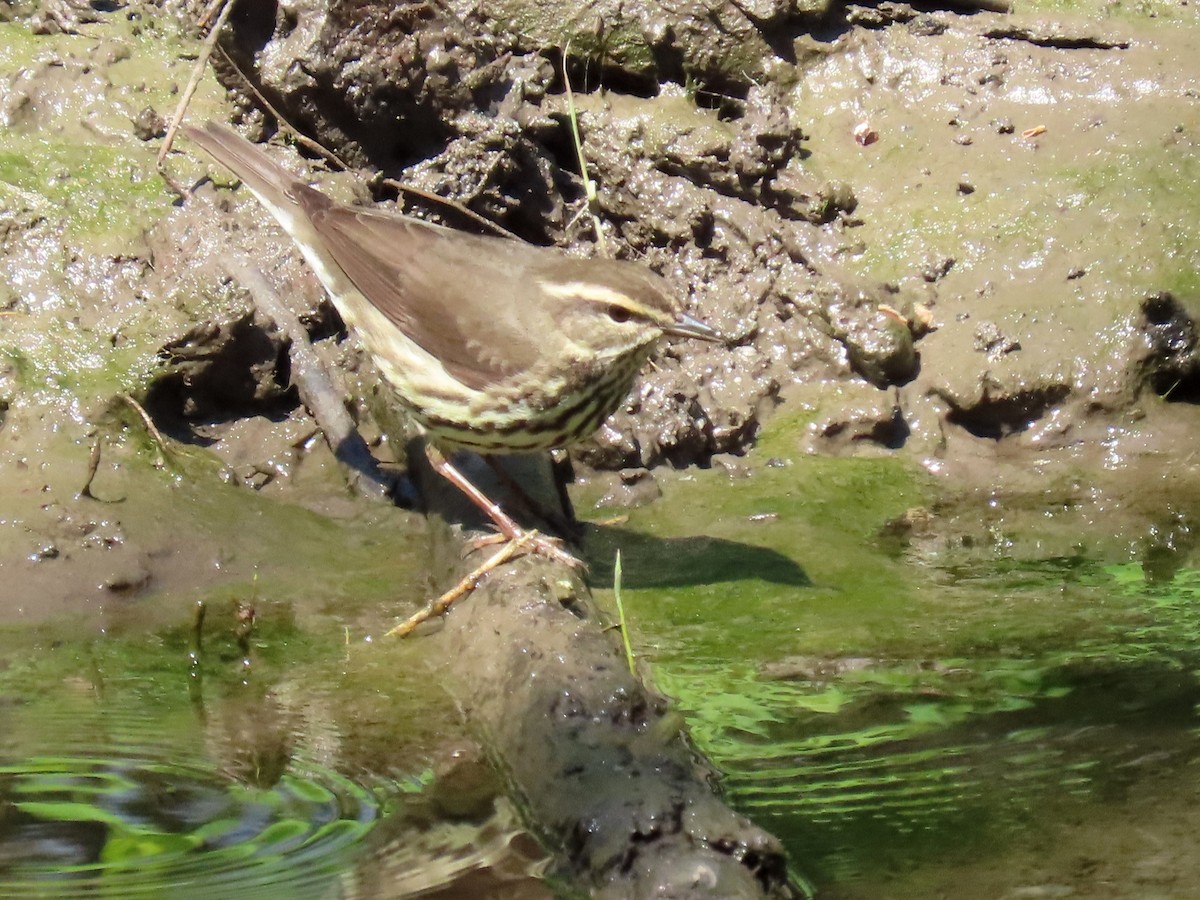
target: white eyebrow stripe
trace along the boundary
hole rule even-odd
[[[576,281],[562,282],[539,281],[540,287],[549,294],[561,299],[574,298],[620,306],[633,312],[645,314],[643,307],[626,294],[593,282]]]

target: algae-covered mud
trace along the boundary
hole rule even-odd
[[[1200,246],[1200,28],[1194,3],[1060,4],[970,15],[892,5],[835,10],[766,3],[677,16],[620,3],[606,21],[545,21],[509,3],[413,9],[373,4],[234,8],[217,57],[190,103],[189,119],[234,119],[265,138],[277,125],[252,96],[228,97],[247,78],[297,125],[355,162],[461,201],[530,240],[593,253],[561,72],[564,47],[600,222],[613,251],[661,271],[729,346],[664,345],[627,406],[573,457],[590,583],[608,600],[619,549],[624,613],[638,673],[671,699],[692,742],[716,766],[728,801],[784,842],[797,887],[829,897],[1192,896],[1196,882],[1197,575]],[[373,452],[393,471],[404,461],[372,416],[386,397],[296,256],[237,185],[179,144],[165,165],[192,196],[181,200],[156,173],[155,154],[200,48],[194,7],[50,3],[0,10],[0,792],[0,892],[6,896],[153,895],[544,897],[584,892],[444,688],[435,640],[382,638],[431,594],[428,540],[419,514],[356,496],[292,386],[287,342],[222,269],[231,248],[249,255],[288,299],[347,390]],[[393,200],[377,181],[322,173],[291,146],[272,147],[278,159],[343,199]]]

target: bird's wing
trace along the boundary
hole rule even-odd
[[[545,335],[538,336],[518,293],[533,290],[528,262],[539,250],[500,239],[458,232],[399,215],[328,204],[308,211],[313,225],[335,261],[364,296],[407,337],[442,362],[449,373],[470,388],[481,389],[527,370],[544,350]]]

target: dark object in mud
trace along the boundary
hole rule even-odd
[[[297,179],[258,148],[229,129],[210,123],[205,129],[187,128],[188,136],[239,177],[299,246],[347,324],[354,329],[417,424],[436,446],[491,452],[543,450],[570,444],[590,435],[627,395],[638,371],[662,335],[720,340],[715,331],[682,312],[664,280],[641,266],[605,260],[576,260],[551,250],[449,230],[402,215],[342,206]],[[524,536],[517,523],[476,491],[440,454],[429,458],[435,469],[469,495],[511,541]],[[566,562],[574,561],[547,540],[533,539],[535,549]]]
[[[983,37],[994,40],[1019,40],[1041,47],[1069,50],[1082,49],[1097,49],[1101,50],[1128,49],[1131,43],[1128,39],[1095,34],[1065,32],[1062,26],[1054,23],[1038,23],[1031,25],[1007,23],[985,30]]]
[[[145,107],[131,120],[135,136],[140,140],[147,141],[164,136],[166,132],[166,124],[164,119],[152,106]]]
[[[945,417],[948,423],[961,427],[974,436],[998,441],[1012,434],[1022,433],[1070,395],[1070,385],[1060,383],[1043,385],[1038,388],[993,394],[986,386],[970,404],[964,405],[948,394],[938,391],[938,395],[949,404],[950,408]]]
[[[1169,400],[1200,403],[1200,335],[1195,321],[1183,304],[1169,292],[1163,291],[1147,296],[1141,303],[1142,322],[1141,327],[1150,351],[1142,363],[1145,383],[1157,394]]]
[[[294,405],[294,395],[289,387],[290,375],[287,353],[282,341],[256,324],[253,313],[226,324],[202,323],[163,347],[158,355],[169,363],[166,371],[157,378],[146,395],[143,405],[166,432],[178,438],[191,441],[204,440],[190,433],[185,420],[216,421],[235,418],[246,413],[269,414],[281,412]]]

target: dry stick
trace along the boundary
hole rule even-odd
[[[429,191],[411,186],[390,178],[383,178],[382,183],[398,190],[434,203],[446,206],[458,212],[472,221],[477,223],[504,237],[514,240],[522,241],[517,235],[469,208],[457,201],[450,199]]]
[[[127,404],[137,413],[160,452],[160,466],[170,455],[165,439],[144,407],[127,392],[120,392],[115,396]],[[90,451],[86,481],[79,496],[103,502],[121,502],[104,500],[93,493],[92,486],[96,477],[101,459],[103,436],[102,431],[97,433]]]
[[[458,583],[428,605],[386,633],[387,637],[405,637],[421,624],[435,616],[440,616],[457,600],[473,591],[481,578],[523,551],[526,547],[534,542],[539,536],[537,530],[527,530],[515,539],[507,540],[503,547],[461,579]]]
[[[198,19],[197,26],[202,29],[206,27],[216,13],[221,7],[224,0],[209,0],[209,2]]]
[[[292,136],[293,140],[325,159],[327,163],[331,162],[340,170],[349,170],[349,166],[338,156],[316,141],[306,136],[291,124],[284,116],[258,89],[232,58],[219,46],[214,49],[239,77],[245,87],[283,130]]]
[[[142,405],[127,392],[121,392],[116,396],[131,407],[139,416],[151,437],[158,447],[164,459],[170,456],[166,441],[148,413]]]
[[[220,33],[234,5],[234,0],[226,0],[203,45],[188,83],[183,92],[159,151],[156,160],[161,174],[163,170],[163,162],[172,145],[174,139],[192,97],[201,80]]]
[[[382,499],[389,494],[394,480],[385,473],[371,454],[342,401],[342,394],[336,389],[310,343],[307,332],[297,316],[283,301],[259,271],[240,255],[225,263],[227,272],[249,291],[257,307],[270,318],[291,343],[289,352],[293,377],[302,401],[312,414],[336,457],[358,475],[351,480],[360,494],[372,499]]]

